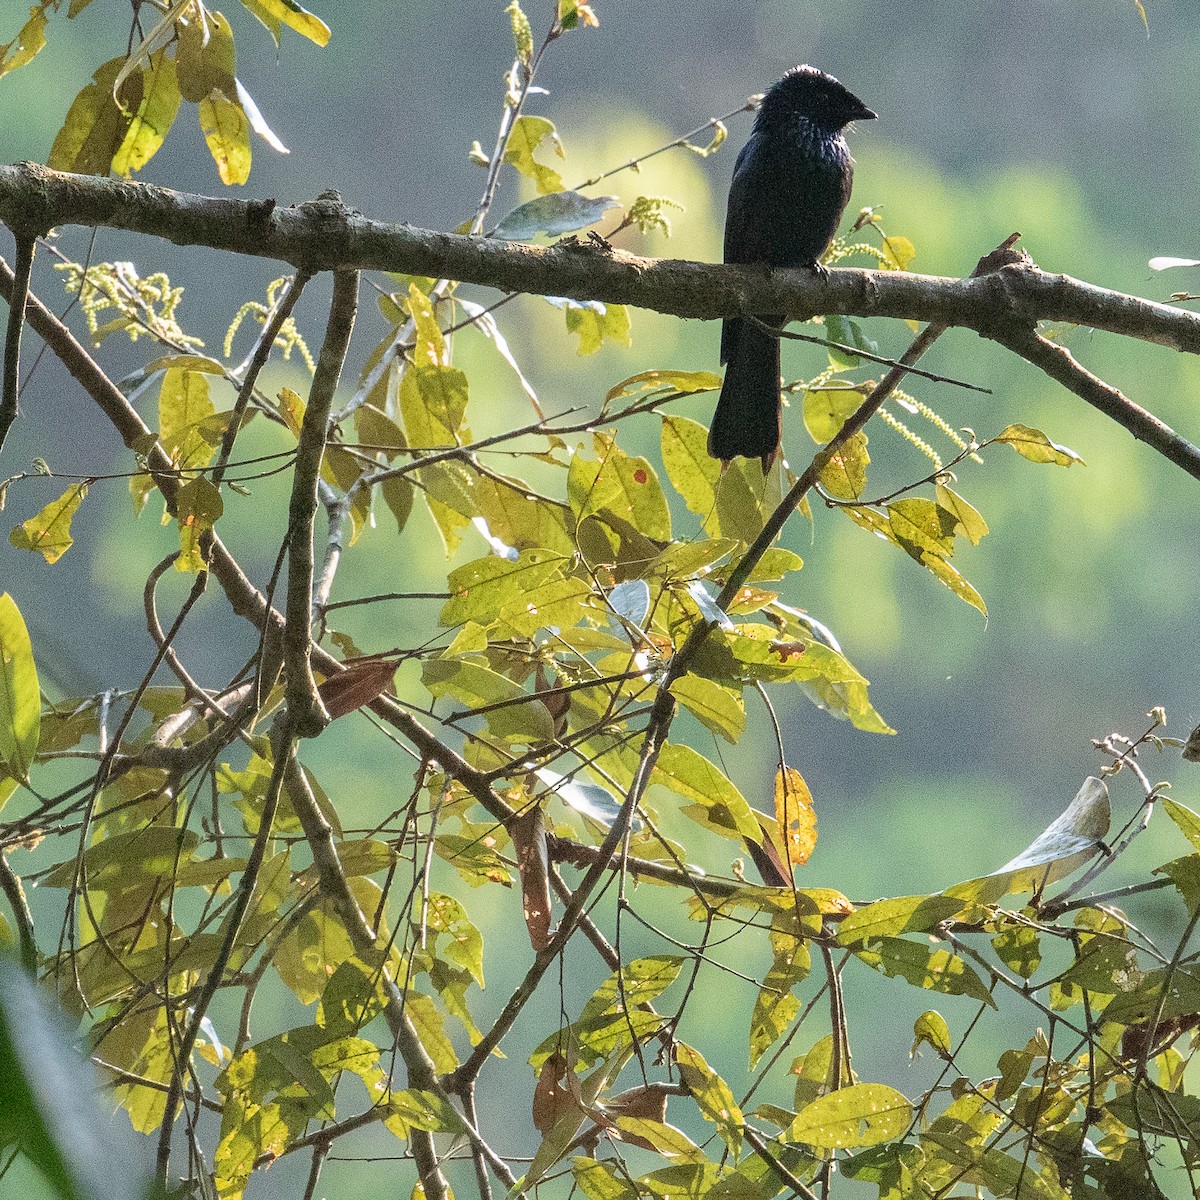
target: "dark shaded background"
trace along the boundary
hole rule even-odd
[[[1200,568],[1194,505],[1197,484],[1028,367],[962,331],[945,336],[925,365],[993,388],[987,398],[927,383],[911,389],[950,422],[985,436],[1021,419],[1080,452],[1087,468],[1036,467],[999,448],[960,473],[960,488],[991,522],[992,534],[954,560],[989,602],[987,624],[908,559],[829,512],[784,534],[807,563],[786,598],[832,625],[897,736],[863,735],[788,694],[776,694],[789,755],[815,793],[822,839],[804,882],[834,886],[859,899],[935,889],[996,867],[1033,839],[1101,763],[1089,742],[1112,729],[1140,733],[1151,705],[1165,705],[1176,735],[1200,721],[1194,605]],[[1151,38],[1127,0],[1058,5],[1040,0],[977,0],[968,10],[916,0],[660,4],[599,0],[600,27],[565,37],[549,53],[530,109],[556,121],[568,155],[558,167],[570,185],[739,106],[798,61],[830,69],[881,115],[851,136],[859,168],[852,207],[882,205],[887,230],[913,240],[918,271],[959,276],[1014,229],[1041,267],[1155,298],[1200,285],[1200,273],[1153,275],[1145,265],[1153,254],[1200,255],[1196,232],[1200,173],[1200,23],[1189,3],[1150,3]],[[466,156],[473,139],[492,148],[511,43],[503,2],[350,5],[320,11],[335,33],[326,51],[287,34],[279,52],[251,18],[231,5],[241,78],[292,155],[282,158],[260,143],[245,194],[298,203],[331,186],[370,216],[448,230],[471,213],[484,175]],[[56,695],[136,683],[152,653],[140,616],[141,580],[173,542],[152,501],[134,526],[123,481],[97,484],[75,523],[76,546],[53,568],[0,542],[0,589],[12,592],[31,626],[44,680]],[[579,359],[555,309],[527,297],[503,309],[501,325],[547,409],[597,402],[615,381],[651,367],[716,370],[718,326],[634,313],[633,346]],[[96,2],[73,24],[58,18],[42,58],[0,82],[0,160],[44,159],[72,96],[101,61],[124,51],[124,5]],[[750,117],[731,118],[729,146],[709,159],[674,150],[599,189],[671,196],[683,203],[671,238],[621,239],[639,253],[718,259],[725,187]],[[38,365],[0,469],[7,477],[39,455],[62,471],[128,470],[128,459],[53,361]],[[182,317],[217,353],[231,314],[280,270],[100,232],[93,256],[164,267],[187,291]],[[1082,361],[1194,440],[1200,439],[1200,365],[1165,351],[1074,330],[1066,341]],[[307,757],[345,815],[362,796],[362,824],[396,806],[408,787],[404,760],[365,731],[353,756],[315,743]],[[399,553],[385,513],[344,567],[335,596],[435,586],[445,564],[433,535]],[[466,334],[455,349],[470,378],[477,433],[529,418],[508,367]],[[877,1039],[867,1005],[924,1004],[885,980],[855,1015],[859,1070],[915,1088],[904,1036]],[[232,548],[263,580],[282,532],[261,527],[282,493],[280,481],[261,484],[222,521]],[[221,189],[189,108],[144,178],[205,194]],[[184,648],[219,681],[252,651],[249,636],[213,596]],[[752,803],[768,803],[772,737],[766,714],[749,699],[750,736],[723,758]],[[346,622],[367,649],[412,642],[432,622],[437,606]],[[871,433],[878,492],[930,469],[881,427]],[[1133,882],[1137,869],[1183,851],[1170,828],[1153,829],[1112,881]],[[33,481],[10,490],[5,527],[28,518],[62,487]],[[704,1045],[704,1022],[731,1021],[730,1061],[744,1062],[744,1019],[695,1006],[693,1039]],[[1195,806],[1196,781],[1171,752],[1146,764],[1151,776],[1176,778],[1176,798]],[[500,1005],[524,960],[494,962],[483,1009]],[[1168,939],[1180,909],[1163,897],[1135,911]],[[315,285],[298,318],[315,350],[322,332],[321,289]],[[821,365],[817,349],[784,348],[785,374],[809,376]],[[785,449],[802,465],[810,446],[795,409],[785,416]],[[146,357],[112,340],[99,356],[118,375]],[[658,425],[649,417],[622,444],[655,457]],[[250,1195],[290,1195],[296,1186],[282,1163]],[[365,291],[357,362],[382,330]],[[61,310],[60,284],[42,256],[34,287]],[[24,4],[2,0],[0,38],[8,39],[24,18]],[[892,352],[907,344],[905,327],[870,328]],[[1112,789],[1121,820],[1139,801],[1122,779]],[[353,1167],[330,1177],[329,1195],[353,1194]],[[510,174],[496,213],[528,197]],[[87,238],[72,230],[60,238],[66,253],[83,258]],[[267,382],[305,388],[304,375],[281,368]],[[707,422],[711,396],[679,408]],[[265,429],[246,445],[281,449]],[[710,867],[729,869],[724,846]],[[530,0],[535,31],[545,14]]]

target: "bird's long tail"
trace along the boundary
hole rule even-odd
[[[725,322],[722,333],[722,361],[728,365],[709,434],[708,450],[712,457],[727,461],[737,456],[762,459],[765,470],[780,446],[781,428],[779,339],[753,321],[735,318]],[[765,324],[782,329],[784,317],[771,315],[758,318]]]

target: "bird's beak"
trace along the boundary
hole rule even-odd
[[[877,119],[878,114],[863,105],[855,114],[853,119],[858,120],[870,120]]]

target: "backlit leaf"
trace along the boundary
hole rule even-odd
[[[758,843],[762,836],[753,812],[741,793],[719,769],[696,751],[687,746],[669,743],[662,748],[653,775],[653,781],[692,801],[684,810],[701,824],[728,838],[740,838]]]
[[[325,23],[293,0],[254,0],[254,4],[245,6],[257,16],[260,10],[273,20],[292,29],[319,46],[324,47],[330,39],[331,31]]]
[[[1023,457],[1035,463],[1056,465],[1068,467],[1078,463],[1083,466],[1083,460],[1077,453],[1067,447],[1054,443],[1042,431],[1017,423],[1008,426],[992,440],[998,443],[1009,445]]]
[[[180,533],[180,552],[175,561],[175,569],[182,572],[196,572],[208,568],[200,543],[223,513],[223,501],[219,490],[207,477],[199,476],[182,485],[177,495],[177,516]]]
[[[0,595],[0,762],[7,773],[22,781],[26,780],[39,744],[41,709],[39,683],[28,630],[16,603],[7,592]]]
[[[534,180],[540,195],[564,191],[562,177],[552,168],[537,161],[535,155],[547,141],[558,158],[565,158],[564,151],[553,123],[544,117],[525,114],[517,118],[512,126],[508,143],[504,153],[504,161],[513,166],[522,174]]]
[[[150,55],[148,67],[143,73],[142,96],[135,115],[112,162],[112,171],[127,176],[142,169],[160,148],[176,118],[182,97],[179,90],[174,59],[168,57],[163,50]]]
[[[906,1131],[913,1115],[912,1106],[905,1096],[895,1089],[883,1084],[856,1084],[818,1098],[799,1112],[788,1133],[788,1138],[820,1149],[833,1150],[869,1146],[897,1139]]]
[[[70,529],[72,520],[88,490],[86,482],[70,486],[60,497],[45,506],[40,512],[11,531],[10,542],[14,547],[41,554],[48,563],[54,563],[74,544]]]
[[[252,155],[249,137],[251,124],[241,104],[231,99],[221,90],[215,89],[199,103],[198,112],[200,127],[221,179],[226,185],[245,184],[251,168]]]

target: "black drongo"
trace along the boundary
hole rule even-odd
[[[737,158],[729,194],[724,247],[725,262],[820,269],[819,260],[833,238],[851,192],[853,165],[842,131],[851,121],[873,119],[876,115],[834,78],[810,65],[792,68],[764,95],[751,136]],[[762,458],[765,471],[778,450],[781,432],[779,339],[762,325],[782,329],[784,316],[764,314],[757,319],[733,318],[723,321],[720,362],[728,364],[707,445],[711,456],[726,461],[738,456]]]

